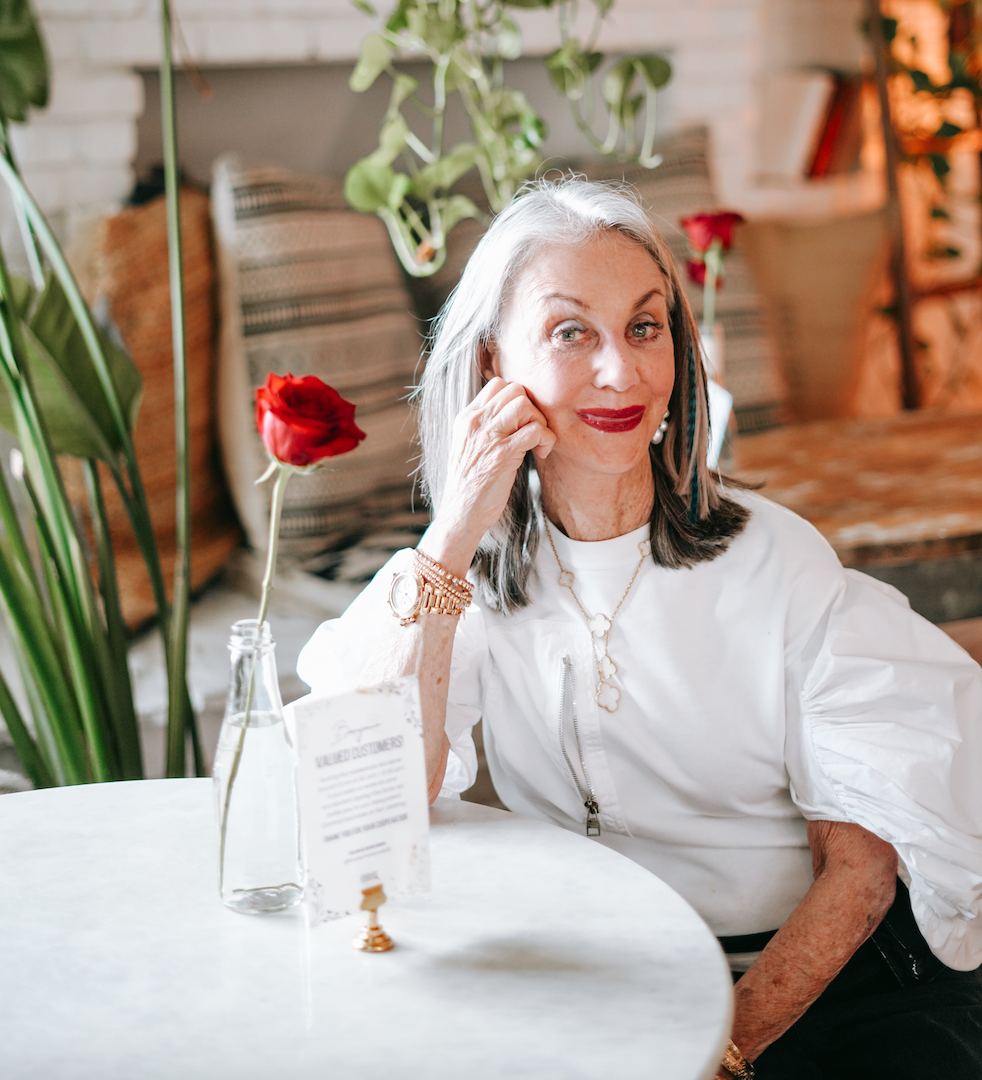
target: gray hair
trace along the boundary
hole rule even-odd
[[[699,358],[699,336],[670,254],[632,187],[619,182],[590,182],[577,176],[530,182],[495,220],[482,238],[436,322],[429,355],[416,395],[422,455],[420,466],[424,491],[435,513],[439,507],[447,477],[453,420],[477,396],[485,382],[480,361],[500,333],[502,317],[511,289],[523,270],[544,245],[577,245],[615,229],[646,249],[664,276],[676,368],[668,428],[661,444],[650,448],[656,498],[651,520],[652,556],[657,564],[674,567],[689,566],[719,554],[742,528],[748,512],[721,495],[720,485],[707,466],[709,416],[705,377]],[[489,607],[511,612],[529,604],[528,580],[540,537],[530,479],[531,453],[518,472],[506,510],[480,543],[473,564]]]

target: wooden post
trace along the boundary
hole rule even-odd
[[[901,362],[902,386],[902,400],[904,409],[917,409],[919,400],[915,363],[916,349],[912,324],[912,297],[907,268],[902,212],[897,172],[898,166],[898,150],[896,134],[893,128],[888,89],[888,46],[883,36],[881,18],[880,0],[865,0],[870,39],[873,48],[876,70],[876,77],[885,147],[887,192],[887,221],[892,250],[891,267],[895,285],[896,318]]]

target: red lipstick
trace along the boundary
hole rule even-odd
[[[609,433],[618,433],[631,431],[641,423],[645,412],[645,406],[637,406],[619,410],[597,408],[578,410],[577,415],[584,423],[598,430]]]

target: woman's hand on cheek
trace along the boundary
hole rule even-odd
[[[530,399],[520,384],[507,382],[496,376],[489,381],[470,405],[454,421],[447,481],[435,525],[453,547],[461,549],[454,561],[463,562],[467,549],[465,569],[485,532],[498,520],[505,508],[518,470],[530,449],[540,459],[547,457],[556,440],[543,414]]]

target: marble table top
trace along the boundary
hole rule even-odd
[[[253,918],[226,910],[218,899],[211,781],[165,780],[95,785],[0,796],[0,1074],[4,1079],[193,1080],[304,1080],[498,1080],[639,1079],[702,1080],[713,1076],[728,1034],[732,1004],[731,979],[718,944],[692,909],[662,881],[608,848],[544,823],[456,800],[438,800],[432,812],[433,892],[384,906],[381,922],[397,943],[389,954],[367,955],[350,948],[361,923],[353,917],[310,929],[300,909]]]

